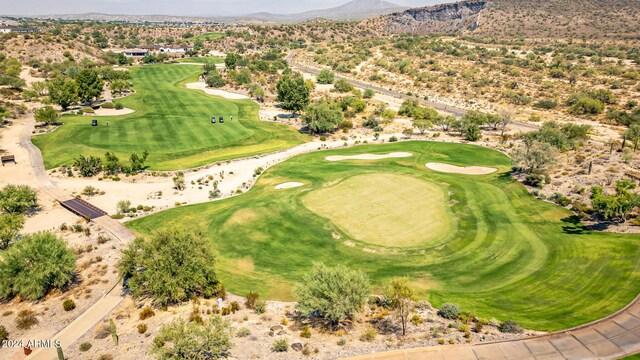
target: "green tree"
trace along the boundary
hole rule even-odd
[[[152,344],[151,351],[159,360],[172,359],[183,359],[202,360],[226,358],[231,347],[231,326],[229,322],[218,316],[213,316],[202,325],[196,322],[187,323],[181,319],[176,320],[169,324],[162,326],[158,334],[155,338]]]
[[[430,129],[433,125],[429,120],[420,119],[418,120],[414,120],[413,123],[414,127],[415,127],[419,130],[421,134],[424,134],[426,130]]]
[[[360,311],[370,292],[370,285],[368,277],[361,270],[352,270],[341,265],[332,268],[320,263],[314,263],[312,273],[304,277],[302,282],[296,286],[295,291],[298,298],[298,310],[306,316],[317,316],[329,322],[331,326],[336,326],[345,319],[352,319],[356,313]]]
[[[353,91],[354,89],[353,85],[352,85],[347,81],[343,79],[340,79],[334,82],[334,90],[337,92],[341,93],[345,93]]]
[[[53,124],[57,124],[60,117],[58,113],[53,107],[49,106],[45,106],[45,107],[37,109],[35,112],[34,117],[37,121],[44,123],[47,125]]]
[[[608,220],[618,220],[623,222],[627,220],[630,213],[640,206],[640,194],[632,192],[637,186],[627,180],[620,180],[616,182],[616,189],[615,194],[610,195],[604,194],[603,189],[599,186],[592,187],[591,192],[592,208]]]
[[[102,160],[98,157],[94,156],[90,156],[86,157],[84,155],[80,155],[77,159],[74,160],[74,165],[78,170],[83,177],[89,177],[99,174],[103,169]]]
[[[206,234],[201,231],[191,231],[174,227],[157,230],[148,239],[136,238],[123,253],[119,266],[120,275],[129,281],[128,285],[134,297],[151,297],[155,303],[162,306],[184,302],[197,296],[202,296],[208,298],[218,294],[222,289],[215,272],[216,257]]]
[[[8,213],[15,214],[23,214],[33,208],[37,207],[37,191],[26,185],[10,185],[5,186],[0,192],[0,207]]]
[[[318,73],[317,78],[317,82],[320,84],[333,84],[335,77],[334,73],[331,70],[327,69],[323,69]]]
[[[0,250],[6,249],[11,242],[15,239],[19,232],[22,228],[24,224],[24,216],[20,214],[0,214]]]
[[[255,97],[257,101],[263,102],[264,100],[265,92],[264,88],[256,84],[255,83],[252,87],[251,85],[250,92],[251,96]]]
[[[127,81],[123,79],[114,79],[110,84],[110,88],[112,92],[119,95],[123,93],[125,91],[127,91],[131,89],[131,84]]]
[[[24,299],[35,300],[41,299],[52,289],[64,289],[74,280],[76,271],[76,261],[72,251],[67,248],[65,241],[48,231],[25,236],[6,250],[3,254],[0,263],[0,298],[8,299],[14,296],[19,296]]]
[[[516,148],[512,153],[512,157],[517,164],[525,169],[530,173],[543,169],[551,165],[555,162],[555,153],[550,144],[540,142],[530,138],[525,138],[523,145]]]
[[[384,296],[389,301],[390,307],[396,310],[401,320],[402,326],[402,336],[406,335],[406,323],[408,315],[413,306],[413,302],[416,300],[414,290],[409,285],[408,278],[393,278],[386,286],[384,290]]]
[[[327,99],[324,99],[310,105],[306,108],[303,118],[303,123],[308,126],[310,131],[316,133],[323,133],[333,131],[343,119],[343,113],[339,106],[334,102]]]
[[[293,111],[294,114],[305,108],[310,103],[310,93],[301,74],[297,73],[292,75],[285,75],[281,77],[276,86],[277,94],[277,100],[280,102],[283,109]]]
[[[221,87],[225,85],[225,81],[221,74],[216,70],[215,69],[211,71],[210,71],[206,77],[205,82],[209,87],[213,87],[217,88]]]
[[[363,96],[366,99],[370,99],[374,97],[375,95],[375,91],[371,89],[365,89]]]
[[[52,101],[62,107],[62,110],[67,110],[68,107],[78,101],[78,91],[76,83],[74,80],[66,76],[58,76],[48,84],[49,96]]]
[[[235,70],[237,66],[238,60],[238,55],[234,53],[228,53],[225,58],[224,63],[225,61],[225,65],[228,70]]]
[[[77,89],[78,97],[81,102],[91,102],[95,99],[99,97],[103,89],[104,83],[100,78],[97,71],[92,69],[82,69],[78,74],[76,78]]]

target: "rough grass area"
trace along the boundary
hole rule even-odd
[[[210,56],[212,57],[193,57],[181,58],[176,60],[177,62],[198,63],[203,63],[201,64],[210,63],[217,64],[224,63],[224,59],[220,57],[216,57]]]
[[[366,243],[389,247],[412,247],[440,240],[448,235],[452,231],[451,220],[446,208],[445,195],[439,187],[429,182],[404,175],[374,173],[351,177],[334,186],[313,191],[302,197],[303,204],[311,211],[330,220],[352,239],[356,239]]]
[[[216,40],[222,38],[226,36],[226,34],[222,32],[207,32],[193,37],[193,40]]]
[[[99,117],[99,126],[92,128],[90,116],[62,116],[64,125],[52,133],[37,136],[32,140],[42,150],[46,167],[50,168],[65,164],[71,164],[75,158],[82,154],[103,156],[106,151],[114,152],[122,159],[127,159],[132,152],[141,153],[146,150],[150,153],[148,163],[150,169],[167,170],[192,168],[217,161],[265,153],[284,149],[306,141],[307,137],[298,133],[294,128],[285,125],[258,121],[258,104],[250,100],[229,100],[205,94],[201,91],[185,89],[184,83],[196,81],[201,68],[196,65],[156,65],[133,68],[132,74],[136,94],[116,101],[129,108],[136,109],[135,113],[125,116]],[[225,124],[211,124],[210,116],[225,116]]]
[[[450,301],[484,318],[513,319],[529,329],[556,330],[586,323],[607,315],[625,306],[639,291],[640,240],[634,235],[589,232],[574,221],[570,212],[555,205],[535,199],[507,173],[512,162],[498,152],[475,146],[447,143],[405,142],[385,145],[373,145],[301,155],[266,171],[251,191],[233,198],[204,204],[176,208],[131,222],[127,225],[142,235],[162,226],[178,224],[204,227],[219,253],[219,274],[228,291],[240,294],[255,290],[268,299],[294,300],[291,287],[309,271],[313,260],[333,265],[339,263],[364,270],[378,286],[393,276],[408,276],[419,291],[419,296],[438,306]],[[330,219],[313,212],[303,205],[306,194],[367,174],[383,173],[401,177],[408,176],[428,184],[436,184],[443,189],[454,227],[442,241],[426,242],[414,248],[373,245],[353,237]],[[440,162],[463,166],[479,165],[499,168],[495,174],[476,176],[433,172],[423,165],[428,162]],[[414,157],[367,161],[326,162],[325,156],[369,153],[386,154],[395,151],[413,152]],[[302,181],[306,186],[277,191],[274,186],[286,181]],[[430,218],[421,218],[424,227],[411,223],[419,229],[428,229]],[[434,205],[424,197],[421,204],[412,206],[429,207]],[[336,207],[344,205],[344,201],[336,200]],[[364,220],[363,214],[351,214]],[[361,198],[365,205],[371,199]],[[359,201],[354,195],[349,201]]]

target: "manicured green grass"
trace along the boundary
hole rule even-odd
[[[176,60],[178,62],[196,63],[200,63],[204,64],[207,63],[216,64],[223,63],[225,59],[218,57],[189,57],[185,58],[181,58]]]
[[[298,133],[294,128],[284,125],[259,121],[257,114],[259,106],[251,100],[230,100],[207,95],[202,91],[185,89],[184,83],[196,81],[201,68],[196,65],[174,65],[167,64],[132,68],[132,74],[136,94],[115,101],[137,111],[131,115],[100,118],[98,127],[91,127],[91,121],[94,117],[71,115],[63,116],[64,125],[50,134],[35,136],[32,141],[43,151],[45,166],[49,168],[71,163],[80,155],[103,155],[107,151],[115,152],[121,159],[127,159],[132,152],[141,153],[146,150],[150,153],[148,163],[150,169],[165,170],[192,168],[217,161],[265,153],[284,149],[306,141],[307,137]],[[210,124],[210,116],[224,116],[227,121],[223,124]],[[107,119],[110,125],[103,126]]]
[[[226,34],[221,32],[208,32],[193,37],[193,40],[216,40],[222,38],[226,36]]]
[[[640,354],[636,354],[634,355],[628,356],[621,359],[622,360],[640,360]]]
[[[351,177],[335,185],[309,192],[302,197],[302,203],[311,211],[330,220],[348,236],[370,244],[386,246],[405,247],[416,246],[439,240],[451,232],[451,219],[445,206],[444,193],[439,186],[406,175],[371,173]]]
[[[453,302],[481,317],[516,320],[526,327],[543,330],[556,330],[582,324],[609,314],[625,306],[640,291],[639,280],[640,238],[636,235],[588,232],[573,220],[570,211],[534,198],[507,174],[511,163],[507,157],[497,152],[475,146],[444,143],[409,142],[384,145],[368,145],[347,149],[312,153],[296,157],[265,172],[252,190],[240,196],[216,202],[177,208],[131,222],[127,225],[142,235],[162,226],[181,224],[204,227],[218,250],[220,277],[229,291],[240,294],[255,290],[268,299],[293,300],[292,286],[310,271],[312,261],[321,261],[331,265],[339,263],[364,270],[378,287],[393,276],[408,276],[422,297],[438,306],[445,302]],[[305,196],[364,175],[391,174],[410,177],[443,188],[453,227],[448,234],[413,247],[394,246],[392,241],[371,243],[350,236],[345,227],[313,212],[303,204]],[[479,165],[499,168],[497,173],[480,176],[439,173],[425,168],[426,162],[442,162],[462,166]],[[333,162],[323,160],[327,155],[370,153],[386,154],[395,151],[409,151],[414,157],[367,161],[354,160]],[[288,181],[301,181],[305,186],[277,191],[273,186]],[[365,207],[377,198],[374,190],[371,195],[360,197]],[[335,208],[337,213],[346,203],[336,198]],[[432,219],[420,217],[426,230]],[[391,191],[387,185],[379,189],[380,193]],[[423,207],[433,206],[426,199]],[[422,216],[417,208],[414,216]],[[359,201],[351,196],[348,201]]]

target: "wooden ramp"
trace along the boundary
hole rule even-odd
[[[106,212],[81,199],[75,198],[70,200],[64,201],[61,202],[61,205],[65,208],[69,210],[77,215],[91,220],[107,215]]]

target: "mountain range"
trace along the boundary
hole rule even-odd
[[[113,14],[101,12],[94,12],[78,14],[56,14],[33,16],[37,18],[46,18],[70,20],[122,21],[137,22],[147,21],[152,22],[192,22],[215,21],[227,23],[267,22],[272,23],[296,23],[314,19],[323,19],[340,21],[357,20],[398,12],[408,9],[409,7],[382,0],[353,0],[347,3],[334,7],[288,14],[282,14],[267,12],[261,12],[245,15],[225,15],[225,9],[205,7],[203,2],[197,3],[191,0],[185,0],[185,8],[191,7],[191,2],[199,9],[198,13],[211,15],[189,16],[163,15],[171,12],[164,11],[161,6],[154,6],[154,0],[140,0],[135,3],[135,8],[131,7],[119,14]],[[421,4],[426,5],[442,2],[446,0],[422,0]],[[145,9],[151,9],[147,15],[142,15]],[[151,11],[160,11],[155,16]],[[148,6],[144,5],[147,1],[151,2]]]

